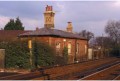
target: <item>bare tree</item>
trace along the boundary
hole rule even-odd
[[[120,42],[120,21],[116,21],[112,20],[110,22],[109,20],[105,28],[105,32],[109,35],[111,39],[115,41],[115,44],[119,44]]]
[[[94,37],[94,34],[92,32],[84,30],[82,30],[79,34],[79,35],[88,39],[89,40]]]
[[[101,37],[96,37],[92,40],[90,41],[90,45],[94,47],[97,46],[103,47],[106,48],[112,48],[113,44],[113,39],[112,41],[110,37],[105,37],[99,36]]]

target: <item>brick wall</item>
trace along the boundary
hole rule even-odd
[[[87,52],[85,53],[85,45],[87,45],[87,40],[73,39],[68,38],[56,37],[45,36],[47,37],[42,36],[44,37],[39,37],[25,38],[21,38],[24,39],[30,39],[39,41],[45,43],[47,43],[51,46],[56,49],[56,53],[61,56],[62,56],[62,53],[65,45],[67,48],[69,43],[71,44],[71,53],[69,53],[69,63],[73,63],[74,61],[75,55],[75,51],[77,48],[76,49],[76,44],[80,44],[78,46],[79,51],[76,53],[77,60],[80,61],[85,59],[86,57],[87,59]],[[59,47],[60,46],[59,52],[57,52],[57,47],[55,46],[59,43],[60,43]],[[87,51],[87,48],[86,50]]]

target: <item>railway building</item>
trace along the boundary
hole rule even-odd
[[[88,42],[86,38],[82,37],[77,34],[73,32],[73,29],[72,22],[68,22],[68,25],[65,31],[63,30],[61,30],[55,29],[54,20],[55,13],[52,8],[52,6],[48,6],[47,4],[46,9],[44,13],[44,28],[36,28],[36,30],[34,31],[21,34],[18,36],[22,39],[20,40],[24,40],[25,39],[34,41],[35,40],[46,43],[50,45],[54,48],[55,48],[56,52],[56,55],[62,56],[62,54],[64,47],[67,47],[68,49],[69,63],[72,63],[76,61],[80,61],[82,59],[87,59],[87,54]]]
[[[68,27],[67,25],[66,30],[59,30],[54,28],[56,28],[54,24],[55,24],[54,21],[55,12],[53,10],[52,6],[48,6],[47,4],[44,14],[44,28],[36,28],[36,30],[32,31],[34,30],[28,30],[30,31],[26,30],[0,30],[0,42],[10,41],[14,41],[19,40],[18,37],[22,40],[32,40],[32,41],[36,40],[41,42],[46,43],[52,46],[56,51],[56,55],[60,56],[64,56],[63,55],[62,53],[64,48],[66,47],[68,48],[68,52],[69,60],[68,58],[69,63],[74,63],[72,62],[84,60],[88,58],[87,52],[88,46],[88,40],[86,38],[82,37],[77,34],[73,32],[73,28],[75,27],[72,26],[72,22],[68,22]]]

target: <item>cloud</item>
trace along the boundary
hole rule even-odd
[[[6,2],[2,1],[4,2],[0,2],[0,14],[5,16],[16,17],[18,16],[23,17],[33,18],[36,19],[41,18],[41,16],[43,13],[44,7],[43,9],[44,6],[42,5],[45,5],[41,3],[43,2],[39,2],[35,1],[36,2],[30,1],[31,2],[27,1],[28,2],[24,1],[10,1]],[[39,14],[39,18],[38,16]]]
[[[78,22],[94,21],[99,21],[108,19],[115,18],[119,19],[120,15],[119,16],[120,12],[120,11],[114,7],[111,6],[115,3],[113,2],[102,2],[96,1],[98,2],[93,1],[89,2],[84,2],[84,1],[82,2],[78,1],[74,2],[74,1],[72,2],[65,2],[64,5],[65,8],[63,8],[67,10],[64,10],[64,17],[66,17],[66,18],[74,21],[76,22],[80,21]],[[63,3],[58,3],[61,4]]]
[[[78,29],[75,30],[78,30],[79,33],[79,31],[80,30],[84,30],[82,29],[86,30],[85,29],[92,32],[95,33],[95,36],[101,36],[101,35],[106,33],[104,32],[105,26],[107,22],[107,20],[103,20],[105,21],[92,21],[81,23],[79,29],[79,30]]]
[[[35,29],[36,26],[40,27],[40,28],[44,26],[44,17],[43,13],[45,10],[46,5],[52,5],[56,14],[55,15],[55,28],[58,29],[65,30],[67,26],[67,22],[70,21],[72,22],[74,27],[74,31],[78,32],[84,29],[89,30],[96,34],[97,35],[102,35],[100,34],[104,33],[104,28],[106,24],[107,21],[111,19],[119,20],[120,18],[120,7],[115,5],[120,3],[116,2],[117,1],[101,1],[103,2],[97,1],[9,1],[3,2],[5,1],[1,2],[0,3],[0,19],[2,19],[0,22],[0,27],[2,27],[7,23],[10,18],[15,18],[19,16],[24,25],[26,30]]]
[[[44,24],[43,25],[43,20],[39,20],[39,21],[34,19],[22,18],[21,19],[21,20],[23,23],[25,27],[25,30],[35,30],[37,28],[35,27],[43,28]]]
[[[58,2],[56,6],[58,6],[58,10],[62,11],[58,13],[56,13],[56,19],[55,17],[56,21],[55,20],[56,24],[56,27],[58,27],[58,29],[62,29],[65,30],[67,26],[67,22],[70,21],[72,21],[73,22],[74,30],[75,31],[79,32],[80,31],[84,29],[89,30],[96,34],[97,35],[95,36],[100,35],[104,33],[104,29],[106,24],[108,20],[114,19],[115,20],[119,20],[120,18],[120,10],[114,6],[114,1],[105,2],[104,0],[103,2],[97,1],[86,2],[82,1],[84,2],[76,1],[77,2],[72,1],[70,2]]]
[[[43,26],[43,21],[41,20],[32,19],[26,18],[20,18],[21,22],[22,22],[24,27],[25,27],[25,30],[35,30],[36,28],[37,27],[42,28]],[[0,28],[4,28],[7,23],[8,23],[11,18],[3,16],[0,16]],[[15,20],[17,18],[12,18]]]
[[[1,16],[0,17],[0,28],[4,28],[5,24],[9,21],[10,18],[9,17]]]

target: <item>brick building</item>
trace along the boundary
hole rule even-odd
[[[52,46],[52,47],[56,49],[56,55],[62,56],[62,52],[65,46],[66,47],[68,48],[69,62],[69,63],[73,63],[76,60],[80,61],[81,60],[87,58],[87,52],[88,42],[86,38],[82,37],[81,37],[77,34],[73,33],[72,29],[73,29],[72,23],[70,22],[68,22],[68,25],[65,31],[61,30],[55,29],[54,24],[54,18],[55,14],[52,8],[52,6],[48,6],[48,4],[44,13],[44,28],[38,28],[34,31],[25,33],[19,35],[20,38],[24,40],[24,39],[31,40],[35,40],[40,41],[46,43],[47,43]]]
[[[30,30],[0,30],[0,42],[12,41],[16,41],[18,39],[18,35],[24,33],[32,31]]]

